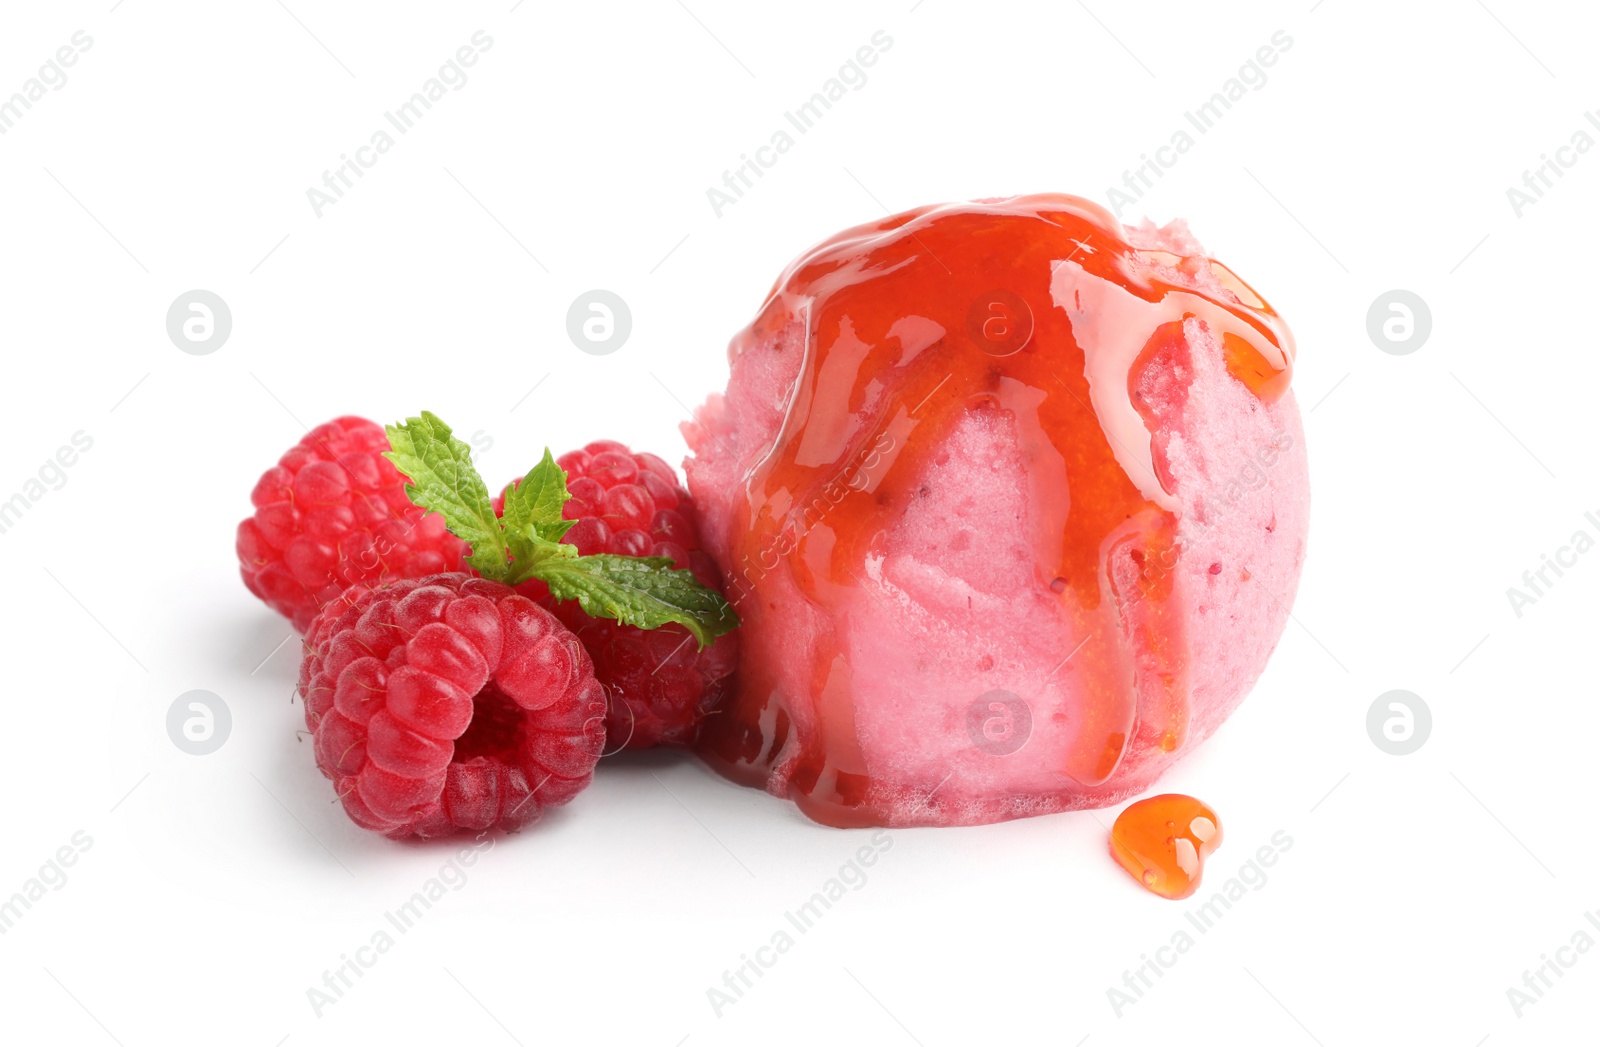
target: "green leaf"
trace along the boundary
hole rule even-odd
[[[551,541],[559,541],[576,521],[562,519],[563,506],[571,497],[567,490],[565,474],[546,447],[542,460],[520,481],[506,488],[503,521],[505,529],[512,534],[522,534],[530,524],[538,536]]]
[[[386,427],[392,450],[385,455],[410,481],[405,490],[409,498],[420,507],[441,514],[451,532],[471,546],[470,564],[477,572],[493,580],[504,580],[510,575],[506,538],[492,508],[485,484],[472,464],[469,446],[453,437],[450,428],[432,413],[425,411],[397,426]]]
[[[542,578],[540,564],[551,558],[574,559],[579,556],[576,547],[542,537],[534,524],[529,523],[519,532],[508,532],[506,537],[512,554],[511,576],[505,580],[507,584],[515,586],[534,578]]]
[[[471,462],[470,451],[436,415],[423,413],[387,430],[392,450],[385,455],[410,479],[405,492],[416,505],[443,516],[451,532],[472,546],[468,564],[484,577],[513,586],[534,578],[543,581],[556,599],[576,599],[587,614],[650,630],[672,622],[686,627],[703,647],[740,625],[737,615],[722,595],[700,583],[690,571],[673,569],[671,558],[607,555],[579,556],[576,548],[559,541],[575,523],[562,518],[563,507],[569,498],[565,474],[546,448],[543,458],[517,485],[506,488],[503,519],[495,515],[484,483]]]
[[[585,612],[596,617],[606,617],[644,629],[653,629],[672,621],[687,627],[703,647],[740,624],[736,613],[721,595],[701,584],[690,571],[673,569],[671,558],[602,554],[572,558],[552,557],[534,565],[532,576],[543,580],[557,599],[576,599]]]

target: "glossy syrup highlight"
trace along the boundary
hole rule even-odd
[[[1168,899],[1182,899],[1193,894],[1201,882],[1204,861],[1222,842],[1221,821],[1209,806],[1191,796],[1180,794],[1162,794],[1133,803],[1118,816],[1111,830],[1110,848],[1112,856],[1143,888]]]

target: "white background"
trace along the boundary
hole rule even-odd
[[[1600,950],[1587,954],[1519,1019],[1506,994],[1600,909],[1591,795],[1599,720],[1592,660],[1600,554],[1589,554],[1518,618],[1505,593],[1600,510],[1594,463],[1596,150],[1518,217],[1505,193],[1600,110],[1593,8],[1575,3],[1441,2],[970,4],[936,0],[781,6],[725,2],[372,4],[99,2],[7,6],[0,32],[0,97],[16,90],[79,29],[94,45],[0,140],[0,323],[6,439],[0,447],[0,499],[12,495],[79,429],[94,446],[0,541],[6,663],[0,897],[20,888],[79,829],[94,841],[68,875],[0,938],[0,1035],[9,1042],[196,1043],[924,1044],[1546,1044],[1594,1041]],[[306,994],[451,856],[451,846],[399,846],[349,824],[297,735],[296,642],[237,580],[232,536],[256,477],[311,424],[348,412],[388,421],[426,406],[491,447],[480,461],[496,484],[554,449],[608,436],[681,459],[679,421],[727,376],[724,349],[789,258],[836,229],[926,202],[1048,190],[1104,195],[1281,28],[1293,48],[1124,218],[1186,216],[1207,248],[1265,294],[1295,328],[1314,495],[1312,543],[1294,618],[1267,672],[1233,720],[1162,783],[1213,802],[1227,829],[1207,883],[1229,877],[1280,829],[1295,841],[1270,875],[1120,1018],[1106,992],[1182,927],[1188,906],[1146,895],[1105,854],[1109,810],[976,828],[899,831],[872,873],[720,1018],[706,995],[864,843],[673,753],[604,762],[591,789],[533,830],[504,839],[337,1003],[316,1016]],[[305,193],[481,28],[493,48],[341,201],[316,218]],[[716,216],[705,194],[881,28],[894,42],[873,69],[735,205]],[[607,358],[579,353],[565,335],[566,307],[590,287],[615,290],[632,306],[633,336]],[[1433,710],[1433,735],[1413,756],[1386,756],[1366,735],[1367,707],[1392,687],[1418,692]],[[1381,353],[1365,333],[1368,305],[1394,287],[1419,293],[1432,308],[1432,337],[1409,357]],[[174,697],[196,687],[222,695],[234,718],[228,744],[205,758],[179,752],[164,727]],[[234,331],[214,355],[181,354],[164,330],[168,305],[195,287],[229,302]]]

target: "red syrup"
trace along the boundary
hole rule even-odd
[[[1204,859],[1222,843],[1222,829],[1216,814],[1209,806],[1193,797],[1182,794],[1162,794],[1132,803],[1117,818],[1111,831],[1110,849],[1113,857],[1134,879],[1151,892],[1169,899],[1181,899],[1192,895],[1200,884]]]
[[[774,575],[784,570],[825,613],[861,584],[874,539],[905,511],[916,478],[966,412],[998,409],[1011,415],[1032,470],[1030,496],[1048,526],[1038,546],[1039,576],[1070,610],[1071,638],[1090,637],[1072,659],[1089,683],[1084,717],[1062,774],[1087,787],[1111,778],[1137,726],[1168,752],[1182,743],[1188,720],[1187,646],[1168,571],[1140,579],[1131,651],[1120,618],[1128,604],[1106,562],[1115,555],[1154,565],[1174,554],[1179,506],[1161,480],[1150,418],[1136,391],[1142,373],[1195,317],[1222,343],[1229,371],[1265,402],[1288,389],[1294,348],[1287,326],[1259,295],[1216,261],[1133,247],[1113,215],[1087,200],[1057,193],[922,208],[844,231],[804,254],[781,276],[757,317],[730,344],[730,359],[774,338],[792,323],[804,324],[804,357],[779,439],[748,473],[736,515],[731,592],[745,622],[761,614]],[[816,646],[811,681],[817,728],[792,765],[789,794],[817,822],[845,827],[884,824],[854,728],[848,664],[839,645],[825,635]],[[723,712],[707,720],[698,749],[716,770],[743,783],[764,786],[779,755],[793,759],[792,720],[776,690],[775,652],[744,645],[738,692]],[[1163,690],[1155,721],[1135,725],[1138,701],[1131,667],[1135,656],[1156,661]],[[863,460],[880,455],[870,483],[851,485]],[[802,524],[807,508],[827,496],[826,518]],[[775,557],[777,566],[741,575],[739,565]],[[1210,291],[1181,282],[1199,276]]]

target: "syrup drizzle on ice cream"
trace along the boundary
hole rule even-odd
[[[973,412],[1001,412],[1012,421],[1029,465],[1030,541],[1040,581],[1067,610],[1062,645],[1088,689],[1061,774],[1087,787],[1112,777],[1135,730],[1150,731],[1166,752],[1182,743],[1189,711],[1183,609],[1169,606],[1171,573],[1131,574],[1116,563],[1156,564],[1175,551],[1179,507],[1166,479],[1150,407],[1139,394],[1145,370],[1199,321],[1221,342],[1229,371],[1264,402],[1287,390],[1294,350],[1289,330],[1261,297],[1217,262],[1135,247],[1109,212],[1081,198],[1051,194],[919,209],[845,231],[802,256],[783,274],[756,319],[729,346],[733,358],[796,327],[804,354],[778,439],[747,473],[735,513],[733,563],[766,556],[816,605],[837,612],[882,570],[881,536],[916,496],[915,484],[954,427]],[[876,824],[871,777],[858,742],[843,641],[825,636],[816,641],[809,698],[816,726],[803,744],[767,653],[746,647],[738,700],[707,723],[700,751],[722,773],[753,784],[764,783],[778,761],[790,766],[789,793],[812,818],[834,825]],[[733,586],[740,615],[759,614],[769,576]],[[1137,724],[1136,664],[1161,693],[1143,695],[1147,722]],[[826,491],[830,509],[814,524],[798,520]],[[870,453],[876,468],[859,468]]]

